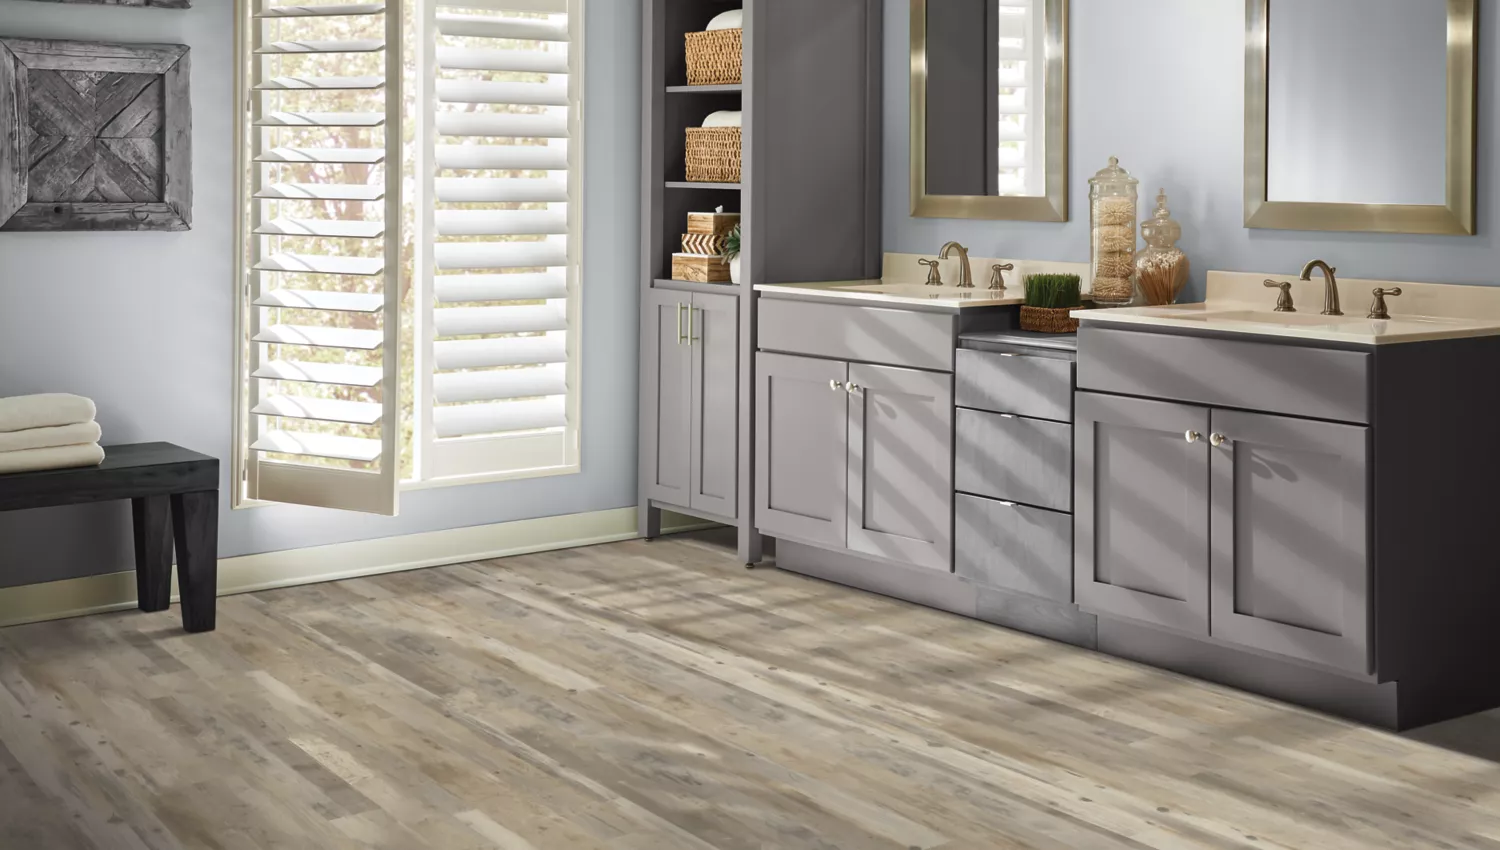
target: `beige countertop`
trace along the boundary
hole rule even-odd
[[[1304,282],[1284,276],[1270,276],[1273,280],[1291,280],[1298,312],[1275,313],[1276,290],[1263,287],[1267,275],[1210,272],[1207,301],[1197,304],[1076,311],[1074,315],[1085,323],[1145,326],[1374,345],[1500,335],[1500,289],[1490,287],[1395,283],[1360,280],[1340,281],[1343,316],[1322,316],[1323,294],[1322,281]],[[1402,287],[1404,296],[1387,298],[1390,320],[1366,319],[1372,298],[1366,294],[1376,287]]]

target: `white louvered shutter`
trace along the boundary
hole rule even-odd
[[[246,101],[241,127],[246,169],[242,227],[244,275],[240,364],[243,393],[239,452],[245,498],[395,515],[401,476],[399,370],[401,232],[401,0],[372,3],[296,5],[276,0],[240,0],[238,7],[247,61],[242,67]]]
[[[999,67],[998,93],[999,191],[1001,195],[1039,196],[1045,194],[1045,167],[1043,159],[1045,148],[1045,121],[1040,108],[1041,84],[1045,77],[1045,36],[1042,15],[1038,13],[1039,0],[1000,0],[998,5]]]
[[[417,426],[420,475],[425,480],[563,469],[577,465],[579,225],[580,216],[582,0],[415,0],[421,3],[420,78],[425,89],[419,98],[418,273],[420,284]]]

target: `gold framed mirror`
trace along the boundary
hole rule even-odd
[[[1245,143],[1245,226],[1251,228],[1316,231],[1472,235],[1475,231],[1477,119],[1477,0],[1246,0]]]
[[[1064,222],[1068,220],[1068,0],[911,0],[911,118],[910,122],[911,214],[918,217]]]

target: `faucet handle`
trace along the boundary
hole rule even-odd
[[[918,260],[918,264],[928,267],[928,273],[926,285],[931,286],[942,286],[943,282],[941,276],[940,265],[939,261],[923,258]]]
[[[1280,289],[1280,293],[1278,297],[1275,312],[1297,312],[1293,302],[1290,282],[1279,282],[1268,279],[1264,281],[1264,287]]]
[[[1013,271],[1015,267],[1013,263],[1007,263],[1005,264],[996,264],[992,266],[992,274],[989,286],[989,290],[999,291],[1003,292],[1006,288],[1004,277],[1004,272],[1009,271]]]
[[[1372,319],[1391,319],[1385,300],[1386,296],[1397,297],[1401,295],[1403,290],[1399,287],[1389,289],[1377,288],[1373,290],[1374,300],[1367,318]]]

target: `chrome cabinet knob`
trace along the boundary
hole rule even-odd
[[[1190,430],[1185,433],[1185,441],[1191,444],[1198,442],[1202,436],[1198,431]]]
[[[835,380],[830,380],[830,389],[834,391],[838,391],[844,388],[844,384],[842,382]]]
[[[1214,433],[1210,436],[1209,440],[1212,446],[1217,448],[1222,446],[1229,441],[1229,438],[1225,435],[1221,433]]]
[[[846,385],[847,393],[854,394],[861,392],[863,388],[855,383],[851,382]]]

